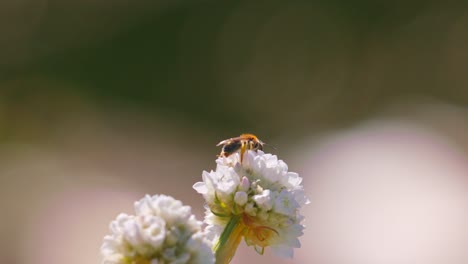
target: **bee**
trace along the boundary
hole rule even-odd
[[[231,155],[240,150],[240,159],[242,164],[243,158],[243,154],[248,150],[263,150],[263,146],[265,143],[258,139],[255,135],[251,134],[242,134],[238,137],[230,138],[222,141],[217,144],[217,146],[222,146],[221,152],[217,157],[227,157]]]

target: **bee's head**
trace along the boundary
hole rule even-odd
[[[252,149],[261,150],[263,150],[263,145],[265,144],[261,141],[257,139],[255,141],[251,141],[253,142],[252,145]]]

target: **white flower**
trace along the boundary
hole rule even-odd
[[[195,264],[214,263],[214,258],[210,243],[201,232],[201,223],[195,219],[189,206],[185,206],[179,201],[169,196],[161,195],[151,196],[147,195],[139,201],[135,202],[135,209],[136,215],[121,214],[110,224],[111,234],[105,237],[101,250],[103,257],[102,264],[156,264],[167,263],[182,264],[186,263]]]
[[[301,185],[302,179],[297,173],[288,171],[288,166],[282,160],[278,160],[277,156],[258,151],[248,151],[244,155],[243,160],[240,164],[240,154],[236,153],[226,157],[217,158],[217,166],[215,171],[203,172],[203,182],[199,182],[194,185],[194,189],[205,197],[207,205],[207,211],[205,220],[208,224],[207,230],[212,238],[218,239],[229,221],[233,216],[239,216],[246,231],[242,234],[247,244],[255,247],[258,252],[262,253],[265,247],[270,246],[275,254],[285,257],[293,257],[293,248],[301,247],[298,237],[302,235],[304,227],[302,223],[303,217],[300,213],[301,207],[309,202]]]

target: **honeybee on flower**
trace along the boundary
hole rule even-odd
[[[216,146],[222,146],[221,152],[217,157],[227,157],[235,153],[240,150],[240,159],[242,164],[244,153],[248,150],[263,150],[263,146],[265,143],[258,139],[258,137],[252,134],[241,134],[240,136],[232,138],[226,139],[218,143]]]

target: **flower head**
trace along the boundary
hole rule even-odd
[[[211,245],[201,232],[201,223],[195,219],[189,206],[185,206],[179,201],[169,196],[161,195],[150,196],[146,195],[144,198],[136,202],[134,207],[136,215],[121,214],[110,224],[111,234],[105,237],[101,250],[103,257],[102,264],[156,264],[167,263],[182,264],[186,263],[195,264],[214,263],[214,257],[211,249]]]
[[[262,253],[265,247],[270,246],[275,254],[285,257],[293,257],[293,248],[301,247],[298,237],[302,235],[304,227],[302,223],[303,217],[300,213],[300,208],[310,202],[305,195],[301,184],[302,178],[296,173],[288,171],[288,166],[274,155],[259,151],[247,151],[241,164],[239,153],[217,159],[217,166],[215,171],[203,172],[203,182],[199,182],[194,185],[194,189],[204,196],[207,204],[207,211],[205,220],[208,224],[207,230],[213,240],[220,239],[224,230],[229,228],[232,219],[239,219],[240,223],[238,235],[243,237],[248,245],[253,245],[258,252]]]

